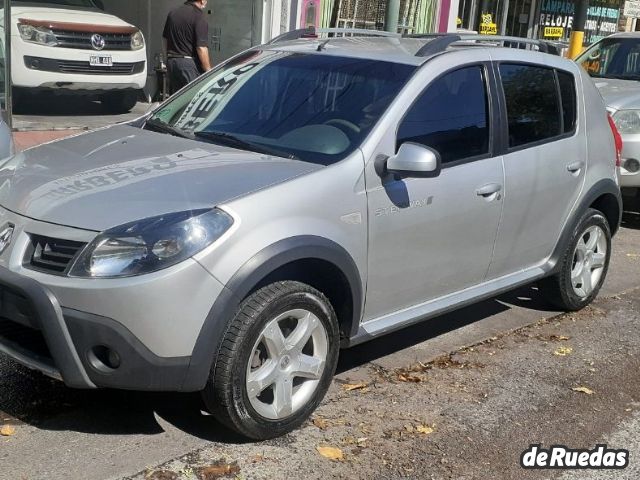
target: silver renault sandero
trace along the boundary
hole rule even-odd
[[[490,45],[473,36],[410,38],[381,34],[377,37],[311,38],[277,42],[247,50],[190,85],[144,118],[27,150],[3,162],[0,171],[0,350],[20,363],[63,381],[68,387],[202,392],[207,407],[222,423],[253,440],[279,436],[301,425],[319,404],[332,380],[340,350],[536,280],[550,300],[562,309],[577,310],[592,302],[604,281],[621,213],[620,193],[615,167],[622,146],[594,84],[578,65],[544,52],[544,45],[521,39],[492,38]],[[528,49],[499,47],[523,41]]]

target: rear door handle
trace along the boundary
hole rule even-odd
[[[567,165],[567,171],[573,174],[579,172],[584,166],[584,162],[580,161],[578,161]]]
[[[484,197],[488,197],[497,193],[501,191],[503,185],[496,183],[491,183],[480,187],[476,191],[476,195]]]

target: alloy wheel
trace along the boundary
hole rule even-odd
[[[281,420],[291,415],[303,407],[312,397],[317,388],[325,368],[328,351],[328,336],[324,325],[316,315],[305,309],[293,309],[279,315],[265,325],[254,346],[247,365],[246,390],[251,405],[260,416],[272,420]]]
[[[574,253],[571,274],[571,282],[575,293],[581,298],[587,298],[597,287],[601,279],[606,264],[607,252],[607,240],[606,235],[602,228],[598,226],[592,226],[583,233],[578,242]]]

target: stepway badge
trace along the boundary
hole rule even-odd
[[[601,444],[597,445],[593,450],[583,449],[574,449],[561,445],[553,445],[548,450],[539,445],[532,445],[522,453],[520,461],[522,468],[529,469],[623,469],[627,467],[629,463],[629,451],[624,449],[617,450],[608,448],[607,445]]]

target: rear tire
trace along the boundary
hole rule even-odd
[[[127,113],[134,108],[138,100],[138,93],[134,90],[124,90],[122,91],[114,91],[103,94],[101,98],[101,102],[105,111],[114,114],[120,114]]]
[[[611,231],[607,220],[600,211],[593,209],[588,209],[579,222],[573,233],[567,249],[560,261],[560,269],[556,275],[542,280],[539,284],[540,290],[552,304],[562,310],[571,311],[577,311],[590,304],[597,295],[606,277],[609,265],[611,253]]]
[[[322,293],[307,285],[292,280],[271,284],[257,291],[243,301],[234,319],[230,322],[216,357],[209,380],[202,394],[206,406],[221,423],[251,439],[262,440],[278,437],[297,428],[311,415],[323,398],[331,383],[337,363],[339,348],[339,332],[337,319],[331,304]]]

